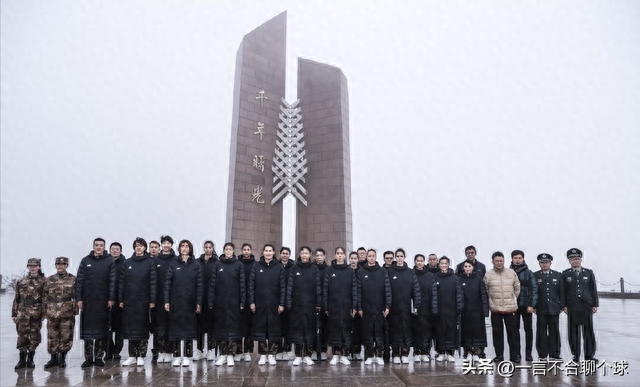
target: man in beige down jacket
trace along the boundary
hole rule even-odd
[[[484,280],[486,286],[489,299],[489,305],[491,312],[492,335],[495,354],[494,362],[498,363],[504,361],[504,340],[503,323],[507,333],[507,340],[509,345],[510,361],[516,363],[520,363],[521,359],[520,352],[520,336],[517,326],[516,313],[518,308],[517,299],[520,292],[520,283],[517,275],[514,270],[504,266],[504,257],[503,253],[498,251],[492,254],[492,260],[493,268],[486,273]]]

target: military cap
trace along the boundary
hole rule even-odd
[[[57,257],[55,261],[55,264],[68,264],[68,260],[70,260],[66,257],[64,257],[60,256],[62,257]]]
[[[569,259],[573,257],[582,257],[582,252],[580,249],[576,248],[572,248],[567,251],[567,258]]]
[[[34,265],[41,266],[41,259],[37,258],[29,258],[28,261],[27,266]]]
[[[549,254],[545,253],[544,253],[537,255],[537,260],[540,262],[549,262],[553,261],[553,256]]]

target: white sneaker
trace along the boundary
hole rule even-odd
[[[338,355],[333,355],[331,361],[330,360],[330,365],[337,365],[338,361],[340,356]]]
[[[439,354],[436,358],[436,361],[441,362],[445,360],[445,356],[443,354]]]
[[[164,356],[164,362],[167,363],[171,363],[172,361],[172,354],[168,353],[165,353]]]
[[[210,361],[213,360],[215,360],[215,350],[209,349],[206,354],[206,359]]]
[[[258,362],[258,365],[265,365],[267,360],[267,357],[265,355],[261,355]]]
[[[455,362],[455,358],[450,354],[449,353],[446,357],[446,360],[450,362]]]
[[[283,360],[294,360],[296,356],[294,351],[291,351],[287,353]]]
[[[137,366],[144,366],[145,362],[144,358],[142,357],[137,357],[136,362]]]
[[[318,352],[314,352],[311,357],[312,360],[318,360],[317,353]]]
[[[373,359],[374,361],[373,357],[370,357],[368,358],[364,361],[365,366],[366,365],[372,365],[373,363]]]
[[[183,358],[181,366],[184,367],[189,367],[191,363],[190,358],[186,357],[184,358]]]
[[[397,356],[396,356],[394,357],[393,358],[393,363],[396,364],[401,364],[401,358]]]
[[[361,355],[358,353],[357,355],[356,353],[354,357],[356,361],[361,361],[363,360]]]
[[[227,359],[226,359],[227,357],[223,355],[222,355],[218,357],[219,358],[215,361],[215,365],[218,366],[220,366],[224,364],[225,363]]]
[[[407,364],[409,363],[409,359],[408,356],[403,356],[402,355],[401,360],[403,364]]]
[[[243,354],[235,354],[237,355],[233,356],[233,360],[236,361],[241,361],[243,358]]]
[[[421,361],[421,355],[414,355],[414,362],[416,363],[420,363]]]
[[[249,362],[251,361],[251,357],[250,353],[244,353],[244,360],[245,362]]]
[[[203,356],[203,352],[197,349],[193,352],[193,357],[192,357],[194,361],[198,361],[202,359],[204,355]]]
[[[321,361],[326,361],[327,359],[327,353],[325,352],[321,352]]]
[[[230,355],[228,355],[227,358],[227,366],[231,367],[235,365],[234,358],[234,356]]]
[[[350,365],[351,363],[348,358],[344,356],[340,356],[340,358],[339,360],[341,364],[346,365]]]
[[[280,361],[284,360],[283,355],[283,353],[277,353],[275,357],[276,359],[276,360]]]
[[[430,356],[428,355],[421,355],[421,358],[422,362],[430,362],[431,360]]]
[[[179,367],[181,365],[182,359],[179,357],[175,357],[172,363],[172,366],[177,367]]]
[[[302,358],[300,357],[296,357],[293,362],[292,365],[295,366],[299,366],[301,364],[302,360]]]
[[[268,355],[268,359],[267,359],[270,365],[275,366],[277,363],[276,356],[272,355]]]
[[[374,358],[376,363],[376,364],[380,366],[384,366],[384,359],[380,357],[376,357]]]
[[[136,363],[136,358],[134,357],[129,357],[129,358],[124,361],[123,361],[122,365],[124,366],[128,366],[132,365]]]
[[[314,361],[309,357],[307,356],[302,359],[302,361],[307,365],[314,365]]]

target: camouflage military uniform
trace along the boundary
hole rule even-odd
[[[75,321],[75,316],[78,312],[77,305],[75,298],[75,276],[67,272],[60,274],[57,273],[48,277],[46,281],[44,293],[45,311],[45,318],[47,319],[48,343],[48,353],[53,354],[63,352],[68,352],[72,346]]]
[[[42,340],[40,332],[44,315],[43,292],[45,282],[45,278],[38,274],[34,276],[28,275],[18,281],[16,285],[16,291],[12,309],[12,317],[16,318],[16,327],[18,335],[17,344],[17,349],[21,352],[34,352]]]

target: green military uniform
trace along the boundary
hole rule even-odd
[[[40,332],[43,318],[43,291],[45,282],[45,278],[39,273],[32,275],[31,273],[18,281],[16,285],[16,291],[12,309],[12,317],[15,322],[18,335],[17,344],[17,348],[20,352],[20,360],[15,369],[30,368],[35,367],[33,360],[36,349],[41,341],[41,336]],[[28,259],[28,266],[33,265],[40,266],[40,259],[34,258]]]
[[[45,369],[51,367],[58,365],[62,367],[66,366],[65,358],[67,353],[72,347],[75,322],[75,317],[78,312],[78,309],[75,297],[75,276],[65,271],[61,274],[57,273],[49,276],[46,280],[43,299],[45,303],[45,317],[47,320],[48,342],[48,351],[51,355],[51,361],[45,365]],[[68,264],[68,258],[59,256],[56,260],[56,264]]]

